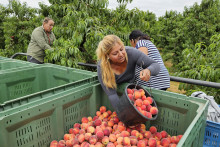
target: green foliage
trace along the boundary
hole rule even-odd
[[[206,81],[220,83],[220,33],[219,35],[215,35],[210,39],[211,45],[207,46],[203,43],[197,43],[193,49],[188,48],[182,51],[183,58],[182,62],[178,64],[179,69],[178,73],[176,73],[177,76]],[[217,102],[220,103],[220,90],[218,89],[199,86],[187,84],[181,84],[179,89],[183,89],[188,92],[187,93],[189,96],[192,92],[197,91],[203,91],[210,95],[214,96]]]

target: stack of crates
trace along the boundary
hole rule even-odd
[[[95,116],[97,110],[104,105],[108,109],[113,111],[107,96],[98,81],[97,74],[92,72],[78,69],[70,68],[49,64],[43,64],[45,65],[34,66],[12,71],[3,71],[0,75],[1,82],[0,83],[1,90],[0,95],[0,131],[1,135],[0,140],[1,147],[6,147],[10,146],[17,147],[48,147],[52,140],[59,140],[63,139],[63,135],[68,132],[69,129],[72,128],[74,123],[79,123],[82,117]],[[187,96],[166,91],[152,89],[152,94],[157,104],[160,113],[155,121],[146,122],[147,129],[153,125],[157,127],[159,131],[165,130],[171,135],[177,135],[182,134],[183,136],[178,145],[178,147],[196,147],[203,146],[204,133],[207,113],[208,103],[206,100]],[[124,94],[126,83],[118,86],[118,94],[120,95]]]

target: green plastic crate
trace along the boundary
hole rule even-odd
[[[17,60],[11,59],[13,60],[0,60],[0,73],[1,75],[2,71],[9,70],[14,70],[23,69],[23,68],[36,66],[39,64],[36,64],[28,62]]]
[[[0,138],[0,144],[4,147],[8,146],[19,147],[48,147],[52,140],[59,140],[63,139],[63,135],[68,132],[69,128],[72,128],[74,123],[80,122],[82,117],[94,116],[99,107],[103,105],[107,107],[107,109],[113,110],[107,97],[101,87],[100,83],[97,82],[92,85],[82,85],[75,88],[64,91],[54,95],[45,96],[45,98],[39,101],[39,105],[24,105],[21,107],[16,107],[13,111],[13,109],[8,110],[8,114],[0,115],[0,131],[3,135]],[[208,105],[208,101],[192,97],[189,97],[174,93],[152,89],[153,94],[152,94],[156,101],[159,109],[159,115],[155,121],[146,122],[147,130],[150,126],[154,125],[158,127],[158,131],[166,130],[171,135],[175,135],[184,134],[177,147],[202,147],[203,143],[204,134],[206,119]],[[120,96],[123,92],[126,84],[118,86],[118,92]]]
[[[6,60],[11,59],[6,57],[1,56],[0,57],[0,61]]]
[[[24,69],[10,71],[3,71],[0,75],[0,80],[1,78],[0,85],[0,103],[3,103],[23,96],[32,94],[38,92],[39,92],[59,86],[78,81],[86,79],[94,79],[94,77],[97,81],[97,75],[80,70],[72,68],[59,68],[55,66],[52,65],[54,64],[47,64],[43,65],[30,67],[28,67]]]

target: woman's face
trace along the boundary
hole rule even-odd
[[[125,47],[123,45],[119,45],[117,42],[114,47],[112,49],[109,54],[109,58],[112,63],[116,63],[118,64],[123,63],[126,59],[126,54]]]
[[[49,20],[48,22],[43,24],[44,29],[45,31],[50,33],[52,30],[54,25],[54,21],[53,20]]]

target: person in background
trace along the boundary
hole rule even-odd
[[[160,69],[160,67],[158,63],[151,58],[150,58],[139,50],[136,50],[131,47],[124,46],[123,42],[122,42],[118,36],[114,35],[106,35],[99,43],[98,47],[96,51],[98,59],[97,71],[98,75],[99,82],[100,82],[103,89],[107,95],[111,103],[111,104],[116,111],[117,113],[117,105],[119,102],[119,98],[116,92],[117,88],[117,84],[126,83],[133,83],[135,78],[135,69],[136,65],[142,66],[144,68],[140,71],[139,78],[142,80],[147,81],[149,80],[151,76],[155,76],[159,73]]]
[[[34,29],[31,36],[31,40],[28,46],[27,53],[27,61],[39,64],[43,64],[44,63],[45,51],[47,49],[52,49],[51,47],[56,38],[52,31],[54,25],[54,21],[51,18],[47,17],[46,17],[43,22],[43,25]]]
[[[137,49],[144,53],[159,63],[160,67],[160,71],[158,75],[152,76],[149,81],[146,82],[141,80],[139,77],[139,74],[141,70],[144,70],[139,66],[137,66],[136,71],[136,80],[134,80],[140,84],[140,85],[150,87],[161,90],[168,90],[166,89],[170,87],[170,78],[169,73],[167,69],[164,64],[164,63],[156,46],[150,41],[150,37],[139,30],[134,30],[130,33],[129,38],[130,42],[131,46],[132,46]]]

